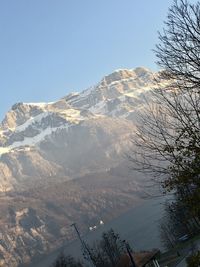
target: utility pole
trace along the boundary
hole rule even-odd
[[[70,226],[74,228],[80,242],[82,247],[83,253],[83,257],[90,262],[91,266],[95,266],[93,262],[92,257],[90,250],[85,242],[82,238],[78,229],[75,223],[74,223]]]
[[[132,265],[130,266],[132,267],[136,267],[136,265],[134,261],[133,257],[131,253],[130,248],[128,244],[124,239],[123,241],[124,243],[128,254]]]

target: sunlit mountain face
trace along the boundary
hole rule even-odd
[[[155,79],[158,74],[144,68],[126,69],[116,71],[106,76],[96,85],[79,93],[72,93],[55,102],[47,103],[17,103],[8,111],[0,125],[0,185],[1,199],[0,203],[1,219],[0,265],[16,267],[20,263],[30,262],[33,257],[46,253],[62,245],[63,240],[71,240],[72,234],[69,226],[73,221],[81,222],[83,230],[101,217],[106,221],[118,215],[139,202],[145,191],[144,185],[149,182],[140,175],[133,173],[128,166],[128,162],[125,154],[129,152],[132,145],[131,138],[134,138],[136,117],[138,112],[145,109],[146,100],[152,101],[150,91],[158,85]]]

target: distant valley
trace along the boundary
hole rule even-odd
[[[118,70],[106,76],[96,85],[79,93],[72,93],[55,102],[47,103],[17,103],[8,111],[0,125],[0,208],[1,214],[0,225],[1,229],[0,250],[0,266],[16,267],[20,264],[27,263],[33,259],[54,250],[67,240],[71,240],[75,237],[69,224],[76,222],[80,225],[81,232],[87,231],[89,226],[94,224],[102,218],[106,222],[117,216],[141,202],[142,198],[151,193],[152,188],[150,179],[133,172],[126,156],[131,150],[132,144],[131,140],[134,136],[137,113],[145,108],[147,98],[151,101],[151,90],[157,86],[155,79],[158,74],[144,68],[137,68],[133,70]]]

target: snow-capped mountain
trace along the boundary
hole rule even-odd
[[[130,135],[134,133],[134,125],[135,113],[144,106],[144,98],[147,98],[150,90],[156,86],[155,80],[156,74],[145,68],[137,68],[133,70],[118,70],[109,75],[104,77],[98,84],[80,93],[72,93],[55,102],[47,103],[16,103],[8,112],[0,125],[0,191],[9,191],[14,189],[23,190],[33,186],[38,186],[38,182],[43,183],[47,179],[53,183],[54,177],[61,177],[65,180],[91,172],[109,168],[118,164],[122,159],[122,154],[126,151],[129,146],[130,140]]]
[[[83,232],[88,226],[102,218],[106,221],[120,214],[140,201],[147,181],[145,177],[132,173],[126,164],[125,152],[129,152],[132,144],[131,139],[134,135],[136,114],[139,110],[145,109],[146,99],[151,99],[151,90],[157,86],[155,79],[159,75],[144,68],[137,68],[132,70],[118,70],[105,77],[96,85],[79,93],[72,93],[55,102],[47,103],[17,103],[8,111],[0,126],[0,211],[1,215],[0,222],[0,266],[7,267],[16,267],[20,264],[28,263],[32,260],[61,246],[64,241],[73,239],[73,234],[70,225],[75,221],[81,225]]]

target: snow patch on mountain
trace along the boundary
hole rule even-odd
[[[67,129],[71,126],[93,118],[104,117],[113,117],[125,119],[130,117],[129,115],[144,106],[145,95],[149,94],[147,93],[158,86],[155,80],[156,74],[145,68],[137,68],[135,69],[119,69],[104,77],[98,84],[80,92],[71,93],[57,101],[46,103],[18,103],[13,106],[4,123],[0,125],[0,139],[1,143],[0,148],[0,155],[11,152],[18,148],[39,145],[48,136],[61,129]]]
[[[39,145],[39,143],[45,140],[48,136],[52,135],[52,133],[56,132],[63,129],[68,130],[69,126],[68,124],[53,128],[51,127],[49,127],[42,131],[37,135],[33,137],[25,137],[23,141],[15,142],[11,145],[6,147],[0,147],[0,157],[3,153],[4,154],[11,152],[14,152],[15,149],[24,147],[29,146],[29,147],[37,145]],[[26,150],[27,152],[27,149]]]
[[[21,104],[32,106],[42,107],[41,108],[48,106],[46,105],[51,105],[55,103],[56,102],[31,102],[33,103],[29,102],[24,102]]]
[[[16,133],[17,132],[21,132],[25,130],[31,125],[37,124],[37,123],[41,122],[41,120],[46,118],[46,117],[50,115],[50,112],[46,112],[42,113],[34,117],[32,117],[23,124],[18,126],[14,129]]]

